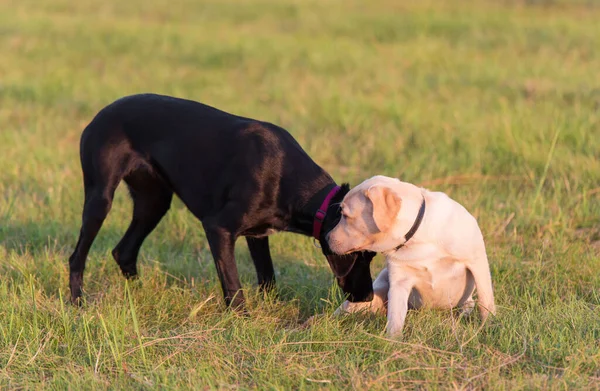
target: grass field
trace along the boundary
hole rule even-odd
[[[600,389],[600,3],[593,1],[420,1],[134,0],[130,1],[0,0],[0,389],[364,389],[417,388],[440,389]],[[85,276],[87,304],[80,310],[68,305],[67,260],[77,240],[83,196],[78,151],[80,132],[100,108],[121,96],[138,92],[156,92],[194,99],[234,113],[275,122],[288,129],[314,159],[339,181],[357,184],[371,175],[384,174],[448,193],[476,215],[486,239],[499,311],[488,324],[460,319],[446,311],[410,312],[403,338],[392,342],[384,337],[385,317],[357,315],[340,319],[330,316],[342,299],[324,258],[309,238],[286,233],[271,238],[280,298],[259,296],[245,241],[240,240],[236,251],[251,317],[241,318],[225,310],[216,273],[200,223],[178,201],[141,249],[141,280],[127,285],[110,254],[129,223],[132,208],[124,186],[120,187],[111,212],[91,251]],[[309,328],[302,325],[313,314],[322,314]],[[381,269],[380,256],[373,266],[373,275]]]

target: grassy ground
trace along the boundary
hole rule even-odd
[[[308,389],[471,388],[502,389],[600,389],[600,32],[600,8],[591,1],[312,1],[165,1],[0,0],[0,388],[49,389]],[[144,245],[140,259],[142,279],[128,286],[109,254],[129,223],[131,205],[124,188],[119,188],[113,209],[92,249],[86,272],[87,306],[77,310],[67,304],[67,259],[74,246],[80,222],[82,187],[78,155],[79,133],[99,109],[116,98],[135,92],[159,92],[198,100],[238,114],[268,120],[288,128],[310,154],[340,182],[355,184],[374,174],[389,175],[449,193],[477,216],[486,238],[499,312],[485,327],[443,311],[410,312],[403,339],[389,342],[384,336],[385,318],[372,316],[330,317],[341,299],[324,258],[308,238],[280,233],[271,240],[281,298],[260,298],[245,242],[240,240],[237,250],[239,269],[249,297],[250,318],[240,318],[224,310],[216,274],[201,226],[178,201]],[[324,314],[311,327],[302,328],[303,321],[315,313]],[[378,257],[373,273],[377,273],[383,261]]]

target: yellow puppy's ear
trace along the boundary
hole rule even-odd
[[[382,232],[384,232],[390,229],[399,212],[402,202],[401,198],[390,189],[382,186],[374,185],[369,188],[365,193],[366,198],[370,200],[373,206],[373,219],[378,229]]]

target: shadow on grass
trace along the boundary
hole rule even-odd
[[[56,221],[18,222],[0,221],[0,271],[9,284],[23,286],[33,276],[45,295],[58,296],[60,291],[65,298],[68,291],[68,259],[74,249],[79,233],[79,225],[62,224]],[[138,259],[140,289],[144,289],[144,274],[154,274],[153,267],[164,275],[165,288],[176,287],[192,290],[194,285],[200,285],[220,291],[217,274],[209,248],[205,240],[198,241],[167,239],[162,234],[164,226],[149,236],[142,246]],[[308,314],[325,305],[333,282],[333,276],[326,267],[312,267],[294,257],[283,254],[273,254],[276,273],[276,300],[285,302],[297,300],[301,313]],[[94,298],[99,283],[107,282],[110,274],[122,275],[110,253],[125,232],[109,224],[101,229],[88,255],[84,280],[88,288],[88,300]],[[240,278],[245,289],[257,289],[256,273],[244,239],[240,238],[236,244],[236,261]]]

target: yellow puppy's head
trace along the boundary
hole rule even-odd
[[[338,224],[328,234],[327,241],[332,251],[339,254],[343,254],[354,251],[361,251],[365,250],[378,251],[377,243],[387,237],[394,227],[403,201],[392,187],[400,182],[395,179],[380,176],[376,176],[365,181],[351,190],[341,202],[342,216]]]

